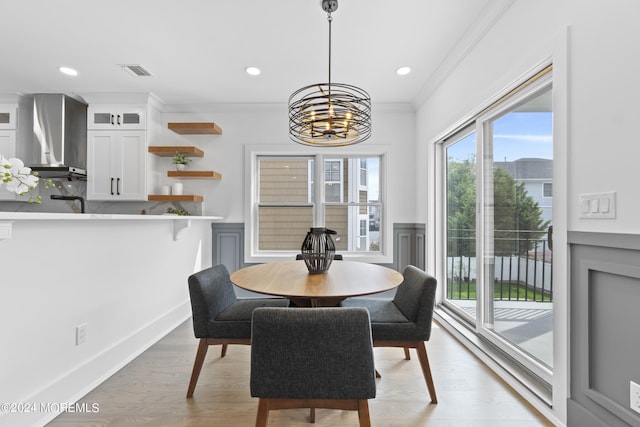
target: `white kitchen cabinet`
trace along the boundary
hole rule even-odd
[[[110,200],[114,201],[137,200],[146,201],[147,197],[146,168],[147,148],[146,137],[146,131],[135,131],[122,130],[118,131],[88,131],[88,163],[87,200]]]
[[[0,129],[4,130],[11,129],[16,130],[16,124],[17,104],[0,104]]]
[[[146,119],[147,109],[147,105],[125,104],[120,105],[116,104],[90,104],[88,108],[87,121],[87,130],[145,130],[147,126]]]
[[[16,130],[0,130],[0,152],[4,157],[8,159],[16,156]],[[0,189],[0,201],[13,201],[17,200],[17,194],[5,190],[4,185]]]

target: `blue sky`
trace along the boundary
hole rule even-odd
[[[552,112],[512,112],[494,121],[493,149],[495,161],[512,161],[527,157],[553,159],[552,122]],[[447,149],[448,156],[458,161],[469,159],[475,154],[475,134],[471,134]]]
[[[511,161],[526,157],[553,159],[552,124],[552,114],[548,112],[512,112],[494,122],[494,161],[501,161]]]

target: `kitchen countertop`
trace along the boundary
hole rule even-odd
[[[22,220],[220,220],[224,218],[220,216],[189,216],[167,215],[142,215],[120,214],[72,213],[58,213],[36,212],[0,212],[0,221],[7,220],[7,221]]]
[[[0,212],[0,241],[13,238],[13,223],[31,220],[77,220],[81,221],[92,220],[122,221],[123,220],[132,221],[142,220],[149,221],[171,221],[173,224],[173,241],[178,240],[182,231],[190,227],[192,220],[220,220],[224,217],[216,216],[189,216],[167,215],[129,215],[123,214],[61,213],[31,212]]]

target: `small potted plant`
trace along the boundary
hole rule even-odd
[[[173,215],[184,216],[188,216],[189,214],[189,212],[185,210],[185,209],[181,207],[176,207],[178,208],[168,208],[167,210],[167,214]]]
[[[189,159],[185,153],[176,152],[173,158],[172,162],[175,166],[178,171],[184,170],[185,166],[192,160],[190,159]]]

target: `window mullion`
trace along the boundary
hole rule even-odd
[[[318,227],[325,225],[325,211],[324,213],[325,196],[324,161],[324,155],[315,155],[314,168],[314,180],[316,183],[314,190],[314,226]]]

